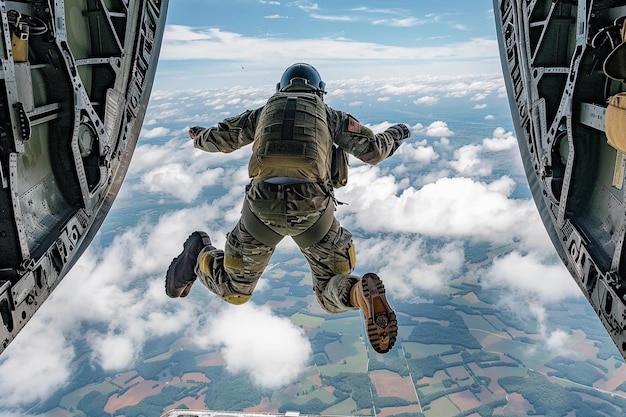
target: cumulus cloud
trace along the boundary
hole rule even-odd
[[[430,163],[436,160],[440,157],[437,153],[432,146],[425,146],[424,144],[416,143],[405,143],[397,150],[395,155],[401,157],[403,161],[406,160],[416,162],[421,165],[425,165]]]
[[[402,79],[393,80],[393,82],[377,80],[377,84],[372,86],[375,91],[383,95],[407,95],[411,97],[417,97],[414,101],[415,104],[434,104],[442,98],[464,98],[470,95],[483,95],[486,99],[491,93],[491,91],[499,89],[503,84],[501,77],[485,74],[475,76],[449,77],[428,75],[418,76],[413,76]]]
[[[3,394],[0,398],[0,407],[13,408],[47,398],[53,390],[60,388],[66,383],[71,374],[71,363],[74,358],[74,349],[63,333],[62,329],[69,330],[63,324],[49,316],[45,319],[31,320],[21,333],[3,353],[0,370],[3,376],[0,380],[0,388]],[[16,411],[15,415],[23,415]]]
[[[506,132],[501,128],[497,128],[493,134],[493,138],[486,138],[479,144],[466,145],[454,151],[454,160],[450,161],[450,166],[456,170],[459,174],[466,176],[486,176],[491,174],[493,169],[493,162],[486,160],[482,157],[485,152],[495,152],[506,151],[516,149],[517,145],[516,139],[511,132]]]
[[[571,350],[573,336],[568,332],[550,325],[546,306],[571,298],[580,298],[583,294],[566,268],[554,252],[546,232],[538,224],[534,229],[540,232],[532,238],[527,240],[515,250],[495,258],[482,272],[480,280],[482,286],[499,290],[499,307],[508,310],[513,314],[523,320],[535,323],[540,345],[527,348],[530,355],[539,348],[554,355],[576,357],[578,352]]]
[[[150,139],[153,138],[162,137],[167,135],[170,134],[170,129],[163,127],[154,127],[156,128],[148,129],[142,129],[140,134],[140,138]]]
[[[559,259],[543,259],[536,253],[522,254],[518,252],[513,252],[495,260],[485,276],[486,282],[489,286],[498,287],[505,286],[525,296],[533,297],[543,303],[548,303],[562,300],[563,298],[580,296],[581,292],[565,267]]]
[[[509,287],[509,283],[493,278],[499,272],[490,272],[486,280],[483,280],[483,285],[492,286],[498,289],[500,298],[497,304],[498,308],[505,309],[509,311],[520,320],[534,324],[537,337],[537,343],[525,347],[526,355],[535,355],[539,349],[542,355],[547,353],[555,356],[576,357],[580,356],[579,352],[572,349],[574,336],[563,329],[551,327],[549,321],[549,315],[546,307],[547,303],[557,302],[569,297],[582,297],[581,291],[576,292],[572,290],[573,280],[565,285],[566,291],[561,294],[558,289],[546,299],[538,295],[534,288],[521,288],[514,284]],[[525,267],[524,262],[517,267]]]
[[[192,303],[177,303],[173,309],[163,290],[163,274],[172,258],[181,250],[183,241],[190,230],[184,230],[180,224],[185,224],[192,230],[206,208],[197,208],[195,215],[186,210],[165,215],[157,225],[140,224],[116,236],[111,244],[103,248],[93,245],[89,248],[30,322],[3,354],[0,367],[10,378],[3,378],[0,382],[4,394],[0,398],[1,406],[19,406],[45,397],[65,384],[72,373],[74,354],[72,340],[84,337],[92,352],[87,359],[109,371],[124,369],[134,363],[148,338],[178,332],[193,321],[203,309]],[[90,330],[82,336],[80,330],[85,324]]]
[[[112,371],[123,369],[133,364],[136,358],[138,351],[137,347],[133,346],[132,340],[124,336],[120,336],[109,334],[94,334],[92,338],[88,338],[92,347],[95,361],[99,363],[105,371]]]
[[[454,151],[455,160],[450,161],[450,166],[454,168],[458,173],[467,176],[486,176],[492,173],[492,165],[483,162],[479,155],[482,147],[478,145],[468,145]]]
[[[438,137],[448,137],[454,135],[454,133],[448,127],[447,123],[443,121],[434,121],[427,127],[425,133],[427,136]]]
[[[425,241],[419,238],[395,237],[362,239],[356,241],[359,263],[359,269],[364,271],[369,270],[376,271],[384,279],[385,285],[395,299],[412,299],[421,295],[426,291],[435,291],[440,289],[453,279],[459,276],[465,261],[464,251],[462,242],[451,242],[435,248],[428,248]]]
[[[483,139],[482,144],[485,150],[494,152],[499,151],[514,149],[517,145],[517,141],[512,132],[511,131],[507,131],[501,127],[497,127],[493,132],[493,137]]]
[[[179,164],[170,164],[155,168],[142,176],[141,181],[144,188],[151,192],[160,193],[167,193],[172,195],[189,204],[196,199],[204,187],[212,185],[216,183],[217,178],[224,174],[224,169],[220,168],[198,172],[191,172],[183,166]]]
[[[225,306],[217,316],[213,317],[206,328],[198,329],[194,339],[199,345],[218,347],[226,362],[227,369],[234,373],[244,372],[258,385],[264,388],[275,389],[293,382],[299,377],[309,361],[312,350],[309,342],[303,331],[287,319],[275,316],[268,307],[248,303],[240,306]]]
[[[509,241],[515,237],[525,237],[522,231],[526,227],[538,226],[538,216],[533,202],[528,200],[518,200],[509,198],[515,186],[514,181],[508,177],[502,177],[489,183],[476,181],[468,178],[442,178],[419,189],[407,186],[405,180],[398,182],[392,175],[382,175],[378,167],[361,166],[353,169],[347,186],[339,190],[337,194],[340,201],[347,201],[349,205],[340,207],[339,212],[345,215],[347,221],[369,232],[405,232],[437,237],[477,239],[495,242]]]
[[[424,105],[431,106],[436,104],[440,101],[437,97],[429,96],[418,97],[420,98],[414,100],[414,103],[418,105]]]

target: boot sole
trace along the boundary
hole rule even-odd
[[[392,348],[396,341],[398,329],[396,314],[387,302],[384,286],[381,279],[375,274],[369,273],[364,275],[361,282],[362,286],[363,294],[367,303],[370,314],[366,319],[367,325],[367,335],[371,345],[378,353],[386,353]]]

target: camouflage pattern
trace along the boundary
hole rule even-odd
[[[288,177],[305,179],[314,182],[330,182],[331,153],[333,142],[326,121],[326,107],[321,98],[314,94],[303,94],[299,92],[281,92],[272,96],[265,105],[257,122],[252,156],[249,161],[248,170],[250,177],[257,179],[277,177]]]
[[[246,192],[246,198],[251,210],[262,222],[281,235],[293,235],[301,233],[306,230],[318,220],[328,204],[332,204],[331,195],[323,184],[308,182],[288,184],[274,184],[263,181],[253,181]]]
[[[399,141],[403,138],[391,131],[375,134],[367,127],[362,125],[351,115],[342,111],[334,110],[325,104],[329,130],[335,144],[364,162],[371,164],[378,164],[393,153],[399,145]],[[205,129],[194,136],[194,147],[210,152],[220,152],[229,153],[253,142],[259,116],[263,108],[249,110],[220,122],[217,126]]]
[[[323,309],[330,313],[338,313],[359,308],[350,304],[350,290],[361,278],[352,274],[356,264],[356,255],[351,233],[346,229],[340,226],[339,222],[335,219],[330,229],[320,242],[310,247],[300,249],[307,260],[312,271],[313,288],[318,302]]]
[[[207,288],[228,302],[235,304],[241,304],[250,298],[275,249],[260,242],[248,233],[240,220],[227,238],[226,246],[224,251],[211,246],[205,247],[199,255],[196,270],[197,277]],[[349,295],[350,289],[360,278],[351,274],[354,269],[356,261],[354,246],[351,233],[341,226],[335,219],[331,228],[321,241],[310,247],[301,249],[312,271],[313,290],[321,307],[331,314],[358,309],[350,304]]]
[[[205,247],[198,258],[196,272],[199,279],[205,286],[228,302],[239,304],[248,300],[252,294],[275,249],[260,242],[247,231],[241,220],[227,236],[226,246],[224,251],[211,246]],[[330,183],[304,182],[287,182],[274,184],[255,177],[251,174],[252,180],[245,197],[251,209],[262,222],[281,235],[295,235],[307,229],[316,222],[329,204],[335,204]],[[337,313],[359,308],[350,304],[349,295],[351,287],[361,279],[352,274],[357,262],[351,233],[345,229],[334,219],[329,231],[317,244],[301,249],[311,268],[314,292],[321,307],[330,313]],[[376,135],[348,113],[335,110],[324,104],[330,136],[335,144],[366,163],[376,164],[393,154],[402,139],[402,133],[391,129]],[[231,152],[253,142],[262,107],[224,120],[215,127],[194,131],[194,147],[210,152]]]
[[[196,276],[207,288],[228,302],[235,299],[237,295],[242,296],[244,302],[248,300],[254,290],[258,281],[270,260],[275,248],[267,246],[257,240],[246,231],[241,220],[227,236],[225,250],[216,249],[212,246],[208,246],[203,249],[198,257],[198,263],[196,267]],[[233,304],[241,304],[237,302]]]

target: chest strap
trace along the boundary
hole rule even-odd
[[[251,211],[247,200],[245,198],[242,209],[242,222],[247,231],[256,239],[267,246],[274,247],[282,240],[284,236],[276,232],[264,223]],[[320,241],[330,229],[333,223],[334,217],[334,205],[331,199],[326,208],[318,220],[310,227],[306,230],[296,235],[291,236],[296,243],[301,248],[306,248],[312,246]]]

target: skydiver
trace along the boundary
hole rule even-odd
[[[388,352],[396,341],[398,329],[396,315],[387,300],[382,280],[375,273],[367,273],[362,278],[352,274],[357,261],[351,233],[340,225],[334,216],[335,202],[332,189],[346,184],[347,178],[347,152],[369,164],[377,164],[393,154],[410,132],[405,124],[392,125],[384,133],[375,134],[351,115],[331,108],[323,102],[326,86],[315,67],[305,63],[298,63],[286,68],[274,93],[264,106],[224,120],[214,127],[206,128],[195,126],[188,130],[196,148],[209,152],[231,152],[252,142],[253,153],[248,166],[251,183],[247,186],[240,220],[227,237],[225,250],[215,249],[207,232],[195,231],[184,243],[182,253],[173,260],[166,273],[165,291],[170,298],[186,297],[196,279],[228,303],[238,305],[249,300],[279,241],[288,234],[295,240],[311,268],[313,288],[319,305],[330,314],[361,309],[366,321],[368,340],[378,353]]]

